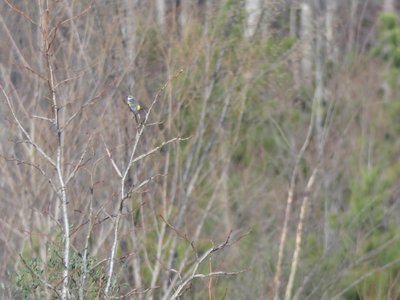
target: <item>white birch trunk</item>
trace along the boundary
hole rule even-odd
[[[186,27],[192,16],[192,13],[191,13],[195,8],[192,2],[193,1],[187,0],[185,1],[181,1],[180,4],[180,11],[178,19],[180,33],[184,33]]]
[[[165,4],[165,0],[156,0],[156,15],[158,24],[161,26],[162,30],[165,30],[166,21],[165,16],[166,8]]]
[[[122,40],[125,51],[125,56],[126,66],[132,69],[133,60],[135,56],[136,48],[135,50],[136,44],[136,26],[135,9],[137,5],[137,0],[133,1],[129,0],[125,0],[123,4],[123,18],[121,21],[121,30]],[[127,79],[128,87],[130,91],[135,88],[135,83],[134,76],[132,71],[128,70],[127,75]]]
[[[336,30],[335,31],[336,23],[335,17],[337,10],[337,1],[327,0],[326,15],[326,39],[327,53],[327,57],[328,61],[335,62],[338,60],[338,50],[337,45],[335,41],[335,36],[334,34]]]
[[[312,80],[313,58],[313,28],[312,23],[313,25],[311,5],[307,1],[303,1],[301,5],[301,33],[300,35],[302,47],[302,73],[304,80],[306,84],[311,84]]]
[[[257,28],[260,19],[262,8],[261,10],[261,5],[260,0],[246,0],[245,3],[245,7],[247,15],[247,22],[245,30],[244,35],[248,38],[253,36]]]

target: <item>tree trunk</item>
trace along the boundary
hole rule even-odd
[[[292,0],[290,6],[290,14],[289,18],[290,30],[290,36],[294,38],[297,38],[298,34],[298,17],[297,13],[299,9],[299,5],[298,0]]]
[[[356,36],[357,19],[356,16],[358,5],[358,0],[352,0],[351,3],[350,18],[349,27],[349,31],[347,48],[347,52],[350,52],[354,50],[354,47]]]
[[[127,83],[129,92],[132,92],[135,86],[135,80],[133,72],[133,66],[132,66],[135,55],[136,49],[136,25],[135,10],[137,7],[137,0],[135,1],[125,0],[121,8],[122,18],[120,26],[121,30],[122,42],[125,52],[125,56],[126,66],[129,66],[130,70],[127,70]]]
[[[324,137],[326,128],[324,128],[324,114],[325,116],[323,100],[324,102],[324,88],[323,67],[324,63],[323,46],[323,39],[322,32],[318,32],[316,38],[315,61],[315,95],[316,123],[315,121],[316,129],[316,138],[317,160],[322,162],[324,158],[324,147],[325,141]],[[325,254],[329,246],[331,231],[329,223],[329,219],[330,205],[328,195],[328,186],[329,184],[324,167],[322,163],[319,171],[322,178],[322,188],[321,193],[323,194],[324,204],[324,226],[323,224],[324,232],[324,252]],[[322,17],[318,23],[318,27],[322,28],[323,22]]]
[[[290,5],[290,36],[295,40],[297,40],[298,36],[298,17],[299,5],[298,0],[292,0],[291,4]],[[295,90],[299,89],[301,84],[300,75],[301,72],[300,69],[299,57],[294,55],[291,59],[293,78]]]
[[[165,22],[166,24],[165,17],[165,11],[166,13],[165,4],[165,0],[156,0],[156,14],[157,20],[159,24],[163,31],[165,28]]]
[[[182,34],[183,33],[187,24],[190,19],[191,15],[190,13],[193,9],[193,5],[192,5],[191,1],[181,1],[180,4],[180,12],[178,21],[179,25],[179,30]]]
[[[311,85],[312,81],[313,59],[313,28],[312,9],[310,3],[306,0],[301,3],[301,36],[300,34],[302,49],[302,74],[305,84]]]
[[[253,36],[260,20],[261,12],[261,5],[260,0],[246,0],[245,3],[245,7],[247,15],[247,19],[246,26],[244,34],[245,34],[245,37],[249,38]]]
[[[325,24],[326,28],[326,32],[327,60],[331,62],[336,62],[338,59],[338,51],[337,44],[335,40],[335,34],[333,34],[337,31],[335,30],[336,24],[335,16],[337,12],[337,2],[335,1],[330,1],[328,0],[326,5],[326,22]]]

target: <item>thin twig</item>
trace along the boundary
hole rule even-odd
[[[44,120],[50,122],[53,126],[55,122],[54,123],[54,119],[52,119],[44,117],[33,115],[32,116],[32,117],[37,119]]]
[[[93,98],[88,100],[83,104],[80,107],[80,108],[67,119],[61,129],[62,130],[64,130],[79,114],[80,113],[87,107],[85,106],[91,105],[97,100],[99,100],[103,92],[101,92],[101,93]]]
[[[115,162],[111,155],[111,153],[106,144],[103,135],[102,137],[104,146],[106,150],[108,156],[111,162],[114,169],[117,173],[120,178],[122,178],[122,174]]]
[[[176,137],[164,142],[158,146],[149,151],[148,152],[141,155],[135,158],[131,161],[132,164],[136,162],[141,160],[157,151],[166,145],[167,145],[173,142],[178,141],[184,141],[188,139],[189,138],[184,138]]]
[[[35,25],[37,25],[33,20],[33,19],[26,14],[26,13],[19,9],[14,5],[9,2],[9,0],[4,0],[11,9],[15,11],[15,12],[19,14],[30,22]]]
[[[185,275],[186,279],[178,285],[173,295],[169,299],[173,300],[178,298],[181,294],[186,286],[192,281],[196,278],[207,278],[211,276],[230,275],[236,275],[245,271],[233,272],[223,272],[221,271],[217,272],[213,272],[206,274],[202,274],[196,273],[201,264],[207,259],[214,253],[223,249],[229,245],[229,241],[231,236],[231,231],[227,238],[224,242],[217,246],[211,248],[204,253],[201,257],[197,259],[197,261],[191,269],[186,273],[190,274],[186,276]]]
[[[43,75],[34,70],[29,66],[27,65],[23,65],[23,67],[32,73],[37,76],[41,79],[45,81],[49,80],[47,79],[49,78],[47,78]]]
[[[53,167],[56,167],[56,164],[54,160],[48,155],[45,152],[38,144],[34,142],[29,134],[25,129],[21,123],[16,115],[11,103],[11,102],[3,87],[0,84],[0,88],[2,92],[5,97],[7,104],[10,109],[12,115],[14,119],[21,131],[25,136],[29,142]]]
[[[208,300],[212,300],[212,276],[210,276],[208,284]],[[209,274],[213,273],[212,272],[212,261],[213,260],[209,259]]]
[[[146,289],[142,291],[138,291],[138,288],[133,289],[127,293],[121,296],[110,296],[107,298],[112,299],[125,299],[130,296],[140,294],[145,294],[152,290],[159,288],[158,286],[154,286],[156,287],[151,287]]]
[[[69,181],[74,177],[77,171],[82,165],[82,163],[83,159],[87,152],[89,144],[90,144],[92,137],[93,136],[90,136],[86,145],[84,148],[84,151],[83,151],[79,160],[72,172],[71,172],[69,176],[67,176],[67,180],[66,180],[65,184],[68,185]]]
[[[53,190],[59,198],[58,189],[51,178],[47,176],[46,172],[37,164],[31,162],[25,161],[15,158],[9,158],[5,156],[0,154],[0,157],[3,157],[6,161],[15,162],[18,164],[21,164],[26,165],[32,167],[40,172],[43,177],[46,178]]]

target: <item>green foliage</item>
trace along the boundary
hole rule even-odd
[[[380,16],[380,30],[377,44],[373,50],[373,54],[380,57],[385,61],[395,68],[400,68],[400,29],[398,21],[395,15],[388,14],[384,14]]]
[[[399,133],[400,135],[400,124],[399,120],[400,116],[400,99],[396,99],[384,104],[383,110],[386,117],[385,117],[381,126],[385,132],[385,139],[389,142],[387,147],[390,147],[391,152],[396,151],[395,148],[397,147],[393,147],[393,143],[397,144]]]
[[[359,180],[355,180],[352,185],[352,194],[350,200],[350,206],[351,210],[349,212],[351,216],[350,219],[352,223],[356,219],[365,219],[361,216],[364,214],[369,214],[371,210],[373,211],[377,209],[380,209],[380,205],[383,197],[377,193],[376,188],[376,183],[378,179],[379,181],[380,170],[376,168],[374,169],[368,169],[361,172],[361,177]]]
[[[33,258],[24,263],[25,265],[21,272],[16,275],[16,284],[20,291],[23,298],[28,299],[33,295],[40,296],[44,297],[44,291],[42,285],[42,283],[39,278],[43,275],[42,262],[37,258]]]
[[[354,254],[353,262],[358,260],[363,263],[354,265],[346,276],[342,278],[341,283],[342,287],[345,288],[361,278],[370,271],[377,270],[362,280],[344,295],[344,299],[358,299],[359,295],[364,299],[384,299],[391,285],[391,280],[395,277],[399,270],[399,266],[395,265],[389,268],[379,271],[379,267],[400,259],[400,254],[398,250],[400,246],[400,241],[396,233],[396,226],[391,226],[390,219],[385,221],[385,207],[390,194],[391,188],[398,177],[398,168],[395,166],[388,169],[383,169],[379,167],[361,169],[359,173],[359,177],[356,177],[351,184],[351,195],[349,201],[350,206],[346,214],[346,220],[345,231],[350,235],[349,238],[352,242],[353,246],[342,243],[344,249],[350,249],[356,247]]]
[[[343,299],[349,300],[356,299],[388,299],[388,293],[392,295],[391,299],[395,299],[399,296],[400,290],[397,286],[393,284],[396,279],[396,274],[398,274],[400,270],[398,267],[394,267],[387,269],[379,270],[379,265],[363,264],[350,272],[345,276],[341,280],[344,288],[348,287],[348,285],[354,283],[357,279],[361,278],[365,279],[349,290],[343,295]],[[372,276],[365,276],[370,274]]]
[[[47,260],[43,261],[37,257],[20,257],[23,263],[15,278],[16,285],[21,293],[21,296],[26,299],[39,298],[45,298],[46,290],[55,296],[53,291],[44,283],[48,283],[56,289],[59,289],[62,282],[63,274],[63,264],[62,249],[59,245],[51,244],[48,248]],[[106,282],[106,275],[103,265],[98,265],[97,257],[89,256],[86,262],[87,275],[84,287],[84,291],[85,299],[94,299],[97,295],[101,295],[101,289],[102,283]],[[72,251],[70,259],[70,290],[73,295],[78,295],[78,291],[81,284],[81,278],[83,271],[83,261],[82,256],[78,253]]]
[[[381,14],[379,18],[380,28],[382,30],[391,30],[395,29],[398,25],[398,23],[397,16],[392,14],[384,13],[385,14]]]
[[[217,14],[215,18],[213,18],[214,26],[215,30],[212,30],[219,36],[224,37],[228,41],[231,46],[243,37],[243,33],[244,29],[246,15],[243,7],[239,1],[231,0],[226,0],[222,5]]]

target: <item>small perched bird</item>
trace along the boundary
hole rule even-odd
[[[135,117],[135,119],[138,124],[139,125],[143,125],[146,116],[147,110],[136,98],[130,95],[127,98],[127,104],[128,104],[130,109],[133,113]]]

